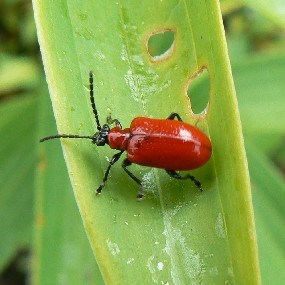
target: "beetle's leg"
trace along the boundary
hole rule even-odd
[[[169,120],[175,120],[173,119],[177,118],[177,120],[182,121],[182,119],[178,113],[172,113],[166,118]]]
[[[167,174],[168,174],[172,177],[176,179],[184,180],[185,179],[190,179],[200,191],[203,191],[202,185],[200,181],[199,181],[193,176],[189,174],[184,175],[186,176],[181,176],[178,172],[170,170],[166,170]]]
[[[144,193],[141,180],[140,180],[131,172],[126,168],[132,164],[131,160],[130,162],[127,158],[123,160],[122,165],[123,168],[128,175],[140,186],[139,191],[137,196],[137,200],[139,201],[143,199],[144,197]]]
[[[119,120],[117,119],[112,119],[111,115],[110,114],[107,118],[107,124],[110,125],[114,123],[115,123],[116,126],[122,129],[122,126]]]
[[[101,194],[102,190],[105,185],[106,181],[107,181],[110,170],[113,164],[118,161],[118,160],[124,151],[121,151],[121,152],[114,154],[112,158],[109,163],[109,165],[106,171],[105,172],[103,179],[100,185],[96,191],[96,195]]]

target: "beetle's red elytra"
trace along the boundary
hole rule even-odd
[[[100,194],[107,181],[110,170],[113,164],[118,161],[123,152],[127,152],[127,157],[123,161],[122,166],[126,173],[141,187],[136,199],[140,200],[144,197],[144,193],[142,183],[127,167],[133,163],[146,166],[165,169],[170,176],[177,179],[191,179],[198,189],[202,191],[202,185],[195,177],[189,174],[182,176],[176,171],[185,170],[192,170],[201,167],[210,159],[212,151],[212,145],[207,135],[197,128],[182,121],[181,117],[176,113],[172,113],[165,119],[157,119],[142,117],[137,117],[133,119],[129,128],[123,129],[119,121],[110,117],[107,118],[107,123],[101,126],[94,98],[93,83],[93,73],[91,70],[89,75],[90,89],[90,98],[92,109],[94,114],[98,132],[93,135],[72,135],[60,134],[42,138],[39,142],[57,138],[80,138],[91,139],[94,144],[101,146],[108,144],[110,148],[119,150],[110,161],[101,183],[95,193]],[[110,128],[113,123],[114,127]]]
[[[141,117],[136,117],[131,123],[130,128],[124,129],[117,127],[112,128],[108,135],[108,141],[110,148],[120,150],[125,150],[129,161],[140,165],[171,170],[190,170],[195,169],[205,164],[209,159],[211,155],[211,142],[205,134],[195,127],[181,121],[166,119],[156,119]]]

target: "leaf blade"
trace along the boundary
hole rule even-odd
[[[98,83],[95,87],[97,104],[102,118],[110,112],[117,115],[124,125],[128,125],[133,117],[140,115],[166,117],[175,107],[187,122],[194,122],[185,89],[188,79],[206,65],[212,80],[211,103],[206,120],[200,120],[199,125],[210,132],[214,148],[213,160],[205,167],[195,173],[203,178],[206,194],[200,195],[190,190],[189,184],[171,181],[158,171],[150,172],[146,170],[141,174],[151,177],[150,182],[154,185],[148,199],[138,205],[134,201],[133,184],[128,184],[115,166],[103,195],[97,200],[93,193],[94,185],[99,185],[106,163],[105,156],[113,153],[106,149],[97,150],[82,142],[63,141],[63,146],[76,197],[89,238],[108,284],[132,283],[135,277],[138,285],[156,281],[171,280],[175,283],[192,283],[213,280],[217,282],[250,280],[254,284],[260,284],[250,192],[249,181],[237,108],[218,6],[216,2],[204,4],[193,1],[181,2],[180,6],[173,2],[142,2],[135,8],[131,2],[121,2],[105,6],[90,2],[80,3],[72,2],[53,5],[34,2],[35,12],[52,11],[67,27],[64,34],[50,25],[48,13],[37,16],[38,26],[43,55],[59,130],[68,133],[90,133],[95,129],[87,95],[83,93],[82,87],[88,84],[87,74],[92,68]],[[148,36],[158,25],[166,25],[179,31],[175,39],[177,52],[159,65],[151,62],[144,47]],[[60,37],[69,38],[69,45],[59,41]],[[43,26],[52,30],[50,34],[44,34]],[[205,248],[208,243],[215,245],[210,249]],[[160,11],[159,17],[155,17],[156,11]],[[138,173],[138,168],[134,166],[134,172]],[[97,27],[95,34],[91,27]],[[73,58],[69,62],[67,54]],[[145,233],[143,243],[141,233]],[[230,215],[233,211],[237,218]],[[221,180],[216,180],[216,173]],[[109,24],[106,19],[111,19]]]

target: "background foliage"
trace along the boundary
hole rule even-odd
[[[60,147],[53,144],[47,152],[53,164],[45,164],[46,159],[37,143],[38,138],[47,133],[43,130],[39,131],[37,126],[44,125],[49,130],[52,123],[52,111],[47,109],[47,89],[37,43],[31,3],[23,0],[4,0],[1,7],[3,11],[0,22],[0,129],[1,133],[0,150],[0,218],[0,251],[1,281],[10,280],[10,284],[21,284],[26,279],[31,267],[38,272],[44,269],[60,277],[63,282],[71,273],[76,285],[84,280],[86,284],[93,284],[100,279],[99,271],[94,271],[95,265],[75,204]],[[252,1],[221,1],[228,45],[233,69],[245,139],[252,184],[262,278],[264,284],[281,284],[285,279],[284,234],[285,230],[284,219],[285,186],[284,179],[285,162],[284,164],[284,128],[285,85],[283,76],[285,72],[285,43],[284,22],[280,13],[282,7],[276,9],[274,2]],[[34,245],[42,251],[46,264],[40,264],[38,259],[31,259],[30,251]],[[207,90],[207,78],[191,88],[198,94]],[[55,222],[59,212],[63,221],[64,229]],[[66,183],[65,192],[57,191],[59,185]],[[51,240],[55,240],[51,249],[44,245]],[[49,194],[40,190],[46,188],[50,189]],[[35,245],[31,242],[35,231]],[[47,223],[48,227],[42,228],[42,223]],[[38,281],[37,276],[33,276],[36,285]],[[57,257],[50,255],[55,252],[59,253]],[[49,219],[42,221],[43,215]]]

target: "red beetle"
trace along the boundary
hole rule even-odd
[[[132,173],[126,168],[133,163],[145,166],[160,168],[165,169],[170,176],[177,179],[190,179],[202,192],[202,185],[195,177],[189,174],[182,176],[176,171],[183,170],[190,170],[198,168],[206,163],[211,158],[212,146],[210,140],[202,131],[195,127],[182,121],[181,117],[177,113],[173,113],[166,119],[155,119],[143,117],[138,117],[133,120],[129,128],[123,129],[119,121],[110,117],[107,118],[107,123],[101,127],[93,93],[93,74],[90,70],[90,75],[89,79],[90,85],[90,99],[97,126],[98,132],[91,136],[79,135],[72,135],[60,134],[46,137],[41,139],[40,142],[56,138],[82,138],[91,139],[94,144],[101,146],[108,144],[111,149],[121,150],[113,156],[105,173],[102,181],[95,193],[100,194],[107,180],[111,167],[120,157],[124,151],[127,151],[127,158],[124,159],[122,166],[128,175],[140,186],[140,190],[137,196],[139,200],[145,196],[142,188],[142,182]],[[110,124],[115,124],[115,127],[110,128]]]

